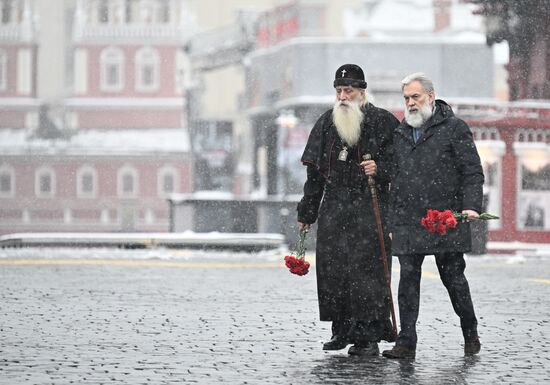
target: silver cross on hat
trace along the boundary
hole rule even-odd
[[[335,77],[333,83],[334,87],[343,86],[349,86],[357,88],[366,89],[367,87],[363,71],[358,65],[354,64],[344,64],[338,68],[335,72]]]

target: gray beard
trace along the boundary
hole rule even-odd
[[[405,119],[407,123],[411,126],[415,128],[419,128],[426,123],[428,119],[430,119],[433,114],[432,107],[428,105],[430,104],[426,104],[417,111],[413,113],[409,112],[408,108],[405,109]]]
[[[359,140],[361,132],[361,124],[364,118],[364,114],[361,109],[361,102],[354,102],[346,103],[347,107],[343,107],[340,102],[337,101],[334,106],[332,115],[334,124],[337,130],[339,136],[347,145],[352,146],[356,145]]]

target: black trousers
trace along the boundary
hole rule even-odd
[[[398,257],[400,264],[400,278],[398,292],[398,299],[401,329],[397,341],[397,345],[415,349],[417,341],[416,327],[419,311],[421,268],[425,255],[403,255]],[[441,279],[449,294],[454,311],[459,317],[464,338],[471,338],[477,336],[477,323],[468,283],[464,274],[465,264],[463,253],[443,253],[434,255]]]

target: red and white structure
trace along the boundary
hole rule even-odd
[[[486,182],[484,187],[488,199],[486,211],[499,215],[501,220],[489,221],[489,246],[493,251],[521,249],[522,245],[516,243],[550,243],[550,103],[542,101],[487,102],[473,101],[459,101],[453,104],[456,114],[466,120],[470,125],[483,164]]]
[[[37,97],[36,71],[37,67],[37,32],[34,20],[33,1],[29,0],[21,0],[17,1],[0,1],[0,106],[1,110],[0,128],[15,127],[30,127],[37,124],[39,104]]]
[[[73,33],[74,82],[72,95],[65,100],[66,122],[69,128],[87,129],[94,128],[181,128],[183,118],[183,79],[184,55],[181,50],[186,34],[186,15],[182,0],[109,0],[78,0],[76,6]]]
[[[0,48],[0,233],[31,231],[169,231],[168,194],[192,191],[192,161],[188,133],[184,126],[183,72],[185,64],[181,50],[189,25],[183,0],[78,0],[74,2],[74,20],[67,49],[70,64],[66,75],[70,90],[56,100],[57,116],[50,117],[48,134],[44,134],[44,116],[40,115],[41,100],[36,90],[36,77],[49,75],[38,71],[36,50],[49,48],[37,46],[40,31],[34,22],[38,17],[34,0],[1,1]],[[48,28],[48,23],[42,22],[39,28]]]

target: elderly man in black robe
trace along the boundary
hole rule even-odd
[[[369,175],[374,178],[383,222],[385,245],[390,256],[390,240],[385,229],[392,147],[392,133],[399,123],[393,115],[369,102],[366,92],[367,85],[362,68],[353,64],[344,64],[336,71],[334,85],[336,96],[334,107],[327,111],[318,119],[311,132],[301,160],[307,167],[307,179],[304,186],[304,195],[298,206],[298,225],[300,229],[305,229],[318,220],[316,251],[316,266],[320,321],[332,321],[332,339],[323,345],[323,350],[339,350],[353,344],[347,352],[351,355],[379,355],[378,343],[383,339],[392,342],[390,311],[376,224],[368,182]],[[371,155],[371,160],[363,160],[366,154]],[[387,264],[391,267],[391,256]]]

